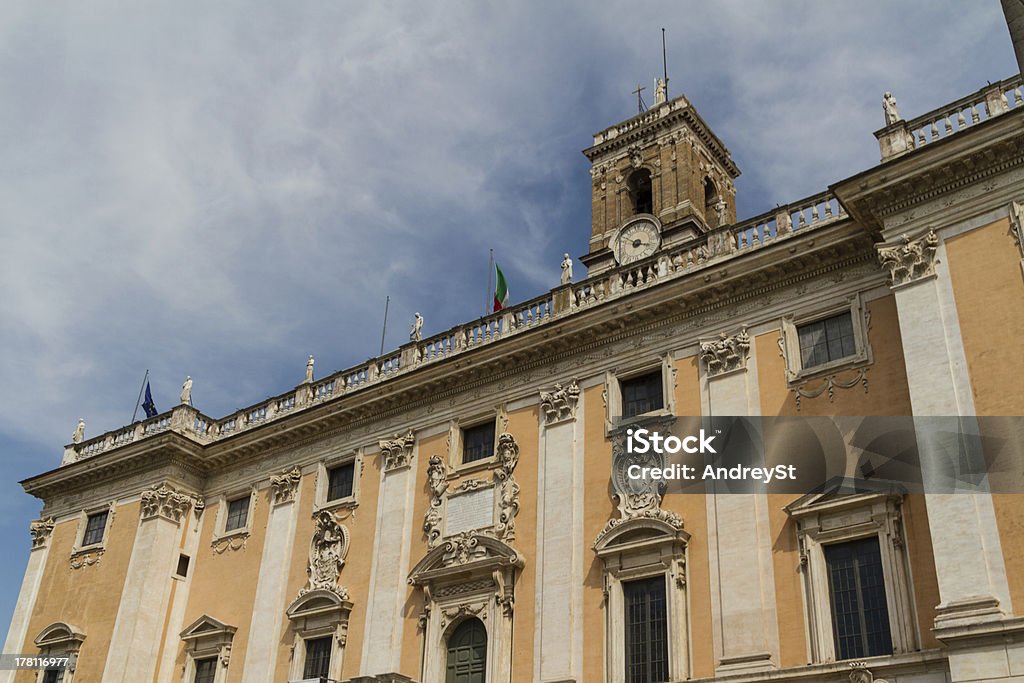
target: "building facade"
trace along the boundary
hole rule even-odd
[[[1024,680],[1024,501],[1012,494],[908,494],[870,487],[854,492],[640,495],[613,486],[613,454],[627,425],[672,416],[1024,415],[1019,340],[1024,333],[1024,117],[1019,76],[907,121],[887,105],[878,165],[813,196],[737,223],[734,180],[740,173],[726,148],[685,97],[660,98],[650,110],[596,134],[590,149],[593,219],[586,278],[323,379],[308,376],[295,390],[222,418],[208,417],[185,402],[165,414],[66,447],[61,466],[22,482],[44,507],[31,529],[31,555],[4,652],[74,656],[68,671],[2,671],[0,681],[19,683],[278,683],[322,677],[339,681],[647,683],[688,679],[924,683]]]

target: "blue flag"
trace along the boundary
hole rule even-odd
[[[155,417],[158,413],[151,395],[149,382],[147,380],[145,391],[145,400],[142,405],[147,418]]]

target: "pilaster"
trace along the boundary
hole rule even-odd
[[[29,653],[25,645],[29,622],[34,608],[50,549],[52,532],[55,525],[54,518],[35,520],[30,524],[31,546],[28,564],[12,617],[11,623],[3,649],[3,653]],[[17,670],[1,670],[0,675],[0,683],[12,683]]]

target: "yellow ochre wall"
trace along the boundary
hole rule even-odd
[[[83,630],[86,636],[79,655],[79,669],[90,672],[101,672],[104,667],[139,521],[140,503],[136,501],[116,506],[100,562],[72,570],[69,558],[76,539],[79,522],[77,518],[57,524],[52,532],[51,545],[25,642],[19,652],[36,652],[33,640],[44,628],[57,621],[66,622]],[[34,683],[36,672],[28,670],[17,671],[16,683]]]

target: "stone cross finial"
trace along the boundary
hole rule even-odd
[[[180,402],[184,405],[191,405],[191,400],[192,378],[188,376],[183,384],[180,396]]]
[[[572,270],[573,266],[572,261],[568,253],[565,253],[561,265],[562,272],[561,273],[561,285],[570,284],[572,281]]]
[[[83,418],[80,418],[73,432],[72,437],[72,441],[75,445],[81,443],[84,437],[85,423]]]

